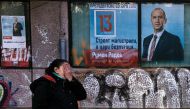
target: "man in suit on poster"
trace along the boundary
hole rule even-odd
[[[14,17],[13,30],[13,36],[22,36],[21,30],[23,30],[23,27],[21,23],[19,21],[18,23],[18,18],[16,17]]]
[[[180,41],[179,37],[168,32],[164,29],[164,25],[166,24],[167,20],[166,15],[163,9],[159,8],[156,8],[152,11],[151,16],[151,20],[153,27],[154,31],[153,34],[150,35],[144,38],[143,45],[143,49],[142,60],[145,61],[178,61],[183,60],[184,56],[184,53],[183,48]]]

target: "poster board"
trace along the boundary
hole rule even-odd
[[[72,14],[72,21],[73,25],[72,28],[72,59],[73,66],[82,67],[134,67],[138,65],[138,9],[138,5],[135,3],[122,2],[106,3],[99,3],[91,2],[84,4],[80,5],[76,4],[72,5],[71,9],[73,9]],[[87,21],[77,20],[76,17],[83,17]],[[76,7],[80,7],[81,11],[75,11]],[[79,43],[75,42],[79,40]],[[80,22],[82,25],[79,26]]]

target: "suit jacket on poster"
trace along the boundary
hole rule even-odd
[[[152,58],[152,61],[176,61],[183,60],[184,56],[184,52],[181,44],[180,41],[179,37],[172,34],[166,31],[164,31],[160,38],[160,39],[155,49],[155,51]],[[148,51],[149,45],[153,36],[153,34],[150,35],[145,38],[144,37],[143,46],[143,54],[142,58],[147,58],[148,54]]]
[[[13,26],[13,36],[22,36],[21,30],[23,30],[23,28],[21,23],[17,22],[18,23],[14,23]],[[14,30],[14,28],[17,28],[17,30]]]

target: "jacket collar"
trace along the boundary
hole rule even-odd
[[[59,78],[64,80],[64,78],[60,76],[60,75],[55,72],[52,73],[52,74]]]

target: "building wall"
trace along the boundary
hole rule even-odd
[[[94,107],[108,108],[112,107],[117,108],[124,108],[129,107],[138,108],[142,108],[146,107],[153,108],[158,107],[156,108],[170,107],[168,108],[190,107],[190,102],[188,98],[190,96],[188,83],[190,85],[189,77],[190,73],[188,69],[180,69],[175,69],[171,68],[165,69],[159,69],[155,68],[149,69],[119,69],[115,70],[107,69],[94,69],[74,68],[74,74],[83,84],[86,90],[88,95],[87,99],[81,102],[80,106],[88,108],[89,107],[93,108]],[[44,74],[44,70],[49,64],[53,60],[60,57],[60,48],[59,43],[60,39],[65,39],[67,43],[67,47],[66,52],[68,60],[69,43],[68,38],[69,35],[68,30],[68,6],[67,2],[61,1],[34,1],[30,3],[31,34],[32,56],[32,69],[0,69],[0,75],[2,75],[5,83],[11,85],[11,91],[12,95],[9,102],[8,106],[15,107],[27,107],[31,108],[31,97],[32,93],[30,92],[29,85],[32,81]],[[164,79],[159,80],[160,77]],[[91,84],[96,82],[98,84]]]

